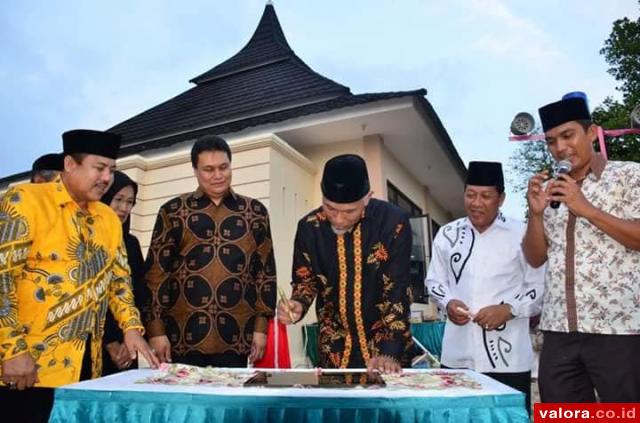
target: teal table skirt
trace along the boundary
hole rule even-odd
[[[344,422],[389,423],[440,422],[456,423],[475,422],[528,422],[523,395],[498,384],[500,394],[487,393],[469,396],[443,396],[419,397],[410,390],[407,397],[384,397],[385,389],[371,390],[358,397],[348,395],[324,397],[314,389],[297,389],[304,392],[295,396],[282,396],[277,388],[264,388],[255,395],[221,395],[206,393],[203,388],[199,394],[196,387],[190,392],[163,392],[143,391],[146,386],[150,389],[159,389],[157,385],[133,385],[130,379],[119,384],[114,379],[105,387],[99,387],[101,379],[76,384],[73,388],[57,388],[55,394],[55,400],[50,422],[70,423],[75,422],[150,422],[192,423],[217,422],[231,423],[246,422],[297,422],[321,423]],[[140,372],[144,370],[134,370],[123,373]],[[250,388],[221,388],[241,390]],[[174,387],[162,387],[169,390]]]
[[[440,358],[442,349],[442,341],[444,330],[445,322],[441,321],[436,321],[432,322],[427,322],[411,324],[411,331],[413,336],[423,345],[428,349],[430,353]],[[313,366],[317,366],[318,360],[318,327],[315,322],[314,324],[303,325],[303,341],[306,347],[306,353]]]

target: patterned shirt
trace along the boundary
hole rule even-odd
[[[117,318],[122,330],[142,329],[139,312],[134,306],[128,265],[122,241],[121,223],[110,207],[99,202],[89,202],[87,211],[83,211],[72,199],[61,180],[49,183],[20,185],[6,192],[0,201],[0,361],[9,359],[26,352],[30,353],[36,362],[40,382],[35,386],[54,387],[79,381],[87,337],[91,334],[92,376],[98,378],[102,372],[101,346],[105,316],[108,306]]]
[[[547,208],[544,213],[544,226],[548,247],[548,263],[542,316],[540,328],[544,330],[563,332],[578,332],[598,334],[640,334],[640,252],[628,249],[585,219],[579,218],[569,212],[565,204],[561,204],[558,209]],[[587,200],[597,208],[621,219],[640,219],[640,163],[607,161],[597,154],[592,161],[591,171],[582,182],[582,192]]]
[[[242,355],[249,353],[254,331],[267,333],[267,318],[273,316],[276,298],[276,275],[268,213],[265,207],[259,201],[230,192],[218,206],[199,190],[192,193],[184,194],[169,201],[161,207],[154,229],[147,260],[148,269],[145,278],[152,295],[151,309],[144,315],[149,337],[167,335],[172,346],[172,355],[178,356],[232,352]]]
[[[524,223],[504,216],[500,213],[491,225],[480,234],[467,217],[456,220],[439,229],[433,243],[433,252],[426,280],[429,294],[444,311],[452,298],[464,302],[474,314],[484,307],[505,303],[512,305],[515,318],[494,330],[488,331],[473,322],[462,325],[457,325],[448,320],[445,327],[441,361],[444,365],[455,368],[469,368],[481,372],[495,372],[504,373],[523,372],[531,370],[533,354],[529,333],[529,317],[540,313],[544,280],[544,266],[534,269],[527,264],[522,251],[521,244],[525,229]]]
[[[301,302],[305,315],[316,297],[316,308],[319,325],[319,350],[320,366],[328,368],[352,368],[365,367],[370,358],[377,355],[392,357],[405,365],[409,363],[412,341],[408,320],[410,309],[409,276],[412,235],[408,217],[402,210],[386,202],[372,199],[366,208],[362,219],[349,231],[341,235],[336,235],[321,208],[316,209],[299,221],[295,240],[292,282],[293,290],[292,299]]]

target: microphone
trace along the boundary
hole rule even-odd
[[[569,174],[572,169],[572,164],[569,160],[564,160],[558,161],[555,166],[556,180],[558,175],[565,174]],[[558,201],[551,201],[550,206],[553,209],[557,209],[559,208],[560,202]]]

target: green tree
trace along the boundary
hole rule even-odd
[[[605,42],[604,47],[600,50],[600,54],[604,56],[606,61],[610,66],[608,71],[615,79],[622,84],[616,88],[623,94],[623,102],[628,105],[635,104],[640,100],[640,17],[635,22],[626,17],[614,22],[612,31],[609,37]]]
[[[510,158],[508,165],[512,172],[510,177],[508,177],[508,181],[516,192],[526,192],[528,181],[532,176],[544,170],[552,169],[553,160],[547,149],[545,142],[539,141],[524,141],[519,144],[516,150]]]
[[[616,100],[611,97],[607,97],[604,102],[593,110],[592,116],[595,123],[606,129],[628,128],[630,124],[630,114],[634,107],[640,103],[640,18],[634,21],[626,17],[614,21],[611,33],[600,51],[609,65],[608,72],[621,84],[616,88],[622,95],[621,101]],[[522,142],[510,157],[509,164],[512,174],[510,181],[515,190],[526,194],[527,182],[532,175],[542,170],[550,167],[552,161],[548,153],[544,142]],[[629,135],[621,137],[607,137],[607,149],[608,157],[613,160],[640,161],[640,136],[634,135]]]
[[[629,116],[634,107],[640,103],[640,18],[634,21],[626,17],[614,22],[611,34],[600,51],[609,65],[608,72],[621,84],[616,88],[622,95],[622,102],[607,96],[604,102],[593,111],[593,120],[606,129],[627,128],[630,124]],[[640,161],[640,136],[634,135],[630,135],[622,137],[613,137],[607,139],[607,151],[610,158],[614,160],[623,160]]]
[[[629,128],[630,123],[630,114],[633,107],[630,105],[616,101],[609,96],[604,102],[593,111],[592,116],[594,121],[605,129]],[[606,141],[608,157],[612,160],[633,161],[640,162],[640,136],[636,135],[627,135],[620,137],[607,137]],[[597,151],[599,146],[595,145]]]

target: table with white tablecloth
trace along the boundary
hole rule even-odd
[[[369,422],[529,422],[524,405],[524,395],[481,374],[470,371],[463,371],[481,385],[479,389],[459,387],[444,389],[334,388],[304,388],[191,386],[138,383],[159,371],[150,369],[138,369],[78,383],[56,389],[54,406],[51,416],[51,422],[227,422]],[[407,372],[425,372],[436,371],[414,369]]]

